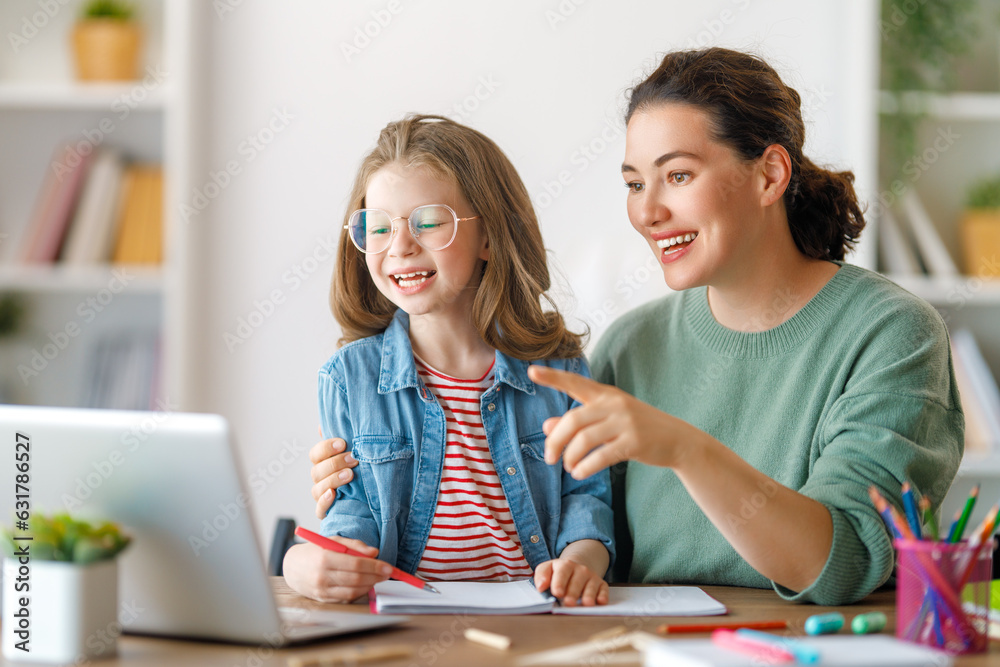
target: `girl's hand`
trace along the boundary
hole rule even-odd
[[[609,601],[609,588],[607,583],[587,566],[567,558],[557,558],[540,564],[535,571],[533,580],[538,591],[550,589],[552,594],[565,606],[575,606],[579,603],[585,606],[605,605]]]
[[[345,452],[346,444],[344,440],[340,438],[323,439],[310,449],[309,456],[312,466],[310,472],[313,483],[311,491],[313,497],[316,502],[316,516],[321,519],[325,517],[334,501],[336,489],[351,481],[353,474],[352,468],[358,464],[350,452]]]
[[[676,467],[686,452],[686,448],[706,435],[689,424],[657,409],[612,386],[603,384],[576,374],[541,366],[529,366],[528,375],[532,381],[564,392],[582,404],[559,417],[547,419],[542,426],[546,435],[545,458],[548,463],[556,463],[561,455],[564,467],[576,479],[582,479],[622,461],[631,460],[662,467]]]
[[[283,571],[286,582],[301,595],[323,602],[350,602],[367,593],[376,583],[388,579],[393,568],[388,564],[374,559],[379,551],[358,540],[338,537],[331,538],[361,553],[370,554],[371,558],[360,558],[324,549],[311,543],[296,544],[287,551],[283,561]]]

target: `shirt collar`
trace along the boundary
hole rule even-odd
[[[408,337],[409,317],[404,311],[398,309],[383,334],[378,390],[378,394],[384,394],[410,387],[420,387],[411,344]],[[510,357],[497,350],[495,354],[494,372],[497,384],[501,382],[530,395],[535,394],[535,385],[527,376],[528,362]]]

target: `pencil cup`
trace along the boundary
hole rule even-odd
[[[965,542],[950,544],[938,542],[896,539],[895,544],[898,556],[896,604],[896,636],[901,639],[943,650],[952,654],[984,652],[987,648],[992,560],[991,542],[979,547],[971,547]]]

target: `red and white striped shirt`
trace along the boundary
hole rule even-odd
[[[446,442],[444,464],[437,502],[428,541],[416,572],[417,576],[432,580],[486,580],[505,581],[530,577],[532,572],[522,552],[510,510],[488,448],[480,410],[480,398],[493,382],[493,366],[478,380],[465,380],[447,376],[415,358],[418,374],[443,408],[446,419]]]

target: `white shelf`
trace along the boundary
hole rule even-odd
[[[8,265],[0,265],[0,291],[11,291],[41,294],[86,293],[96,293],[104,289],[109,289],[126,291],[130,294],[159,294],[163,289],[163,272],[161,267],[96,265],[92,266],[28,265]]]
[[[956,120],[993,121],[1000,120],[1000,93],[977,93],[973,92],[946,94],[938,94],[912,91],[897,95],[887,91],[880,91],[879,109],[882,114],[891,115],[902,113],[925,113],[935,118]]]
[[[1000,279],[996,278],[983,279],[971,276],[960,276],[948,277],[897,275],[886,276],[905,289],[936,306],[952,306],[971,303],[982,305],[1000,306]]]
[[[30,82],[15,82],[9,81],[0,83],[0,108],[19,109],[79,110],[93,109],[105,110],[125,104],[128,109],[138,111],[159,111],[164,108],[169,94],[169,89],[166,84],[145,86],[142,80],[109,84],[89,84],[70,81]]]

